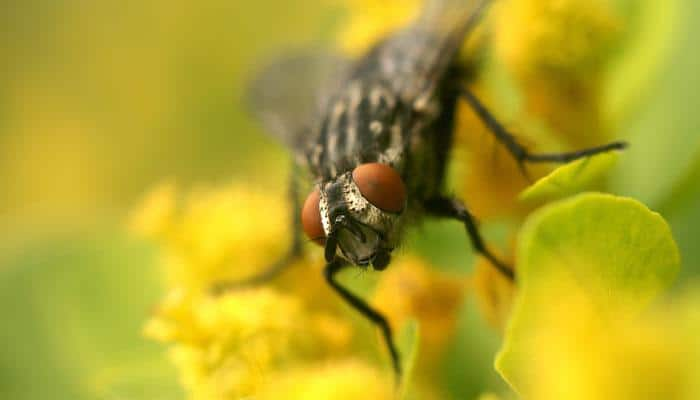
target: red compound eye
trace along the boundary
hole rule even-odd
[[[317,188],[311,192],[305,201],[302,210],[301,219],[304,232],[308,237],[316,243],[323,246],[325,243],[325,234],[321,220],[321,216],[319,207],[320,197],[319,189]]]
[[[406,202],[406,188],[398,172],[388,165],[379,163],[369,163],[360,165],[354,169],[352,176],[362,195],[372,204],[378,208],[385,211],[397,213],[402,211]]]

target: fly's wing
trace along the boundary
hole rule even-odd
[[[375,48],[365,60],[353,73],[357,77],[370,71],[379,75],[378,78],[386,82],[391,82],[394,90],[406,102],[413,103],[429,98],[452,62],[470,31],[475,27],[485,9],[490,4],[490,0],[428,0],[418,18],[406,28],[389,37]]]
[[[298,157],[302,157],[313,134],[314,123],[321,109],[343,80],[348,64],[345,59],[330,52],[306,50],[281,57],[262,69],[248,87],[245,99],[250,112],[256,117],[268,133],[293,150]]]

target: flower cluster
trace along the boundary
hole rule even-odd
[[[616,53],[612,51],[622,37],[624,23],[609,2],[601,0],[588,1],[572,0],[508,0],[497,4],[492,20],[494,25],[494,50],[497,56],[516,80],[524,99],[524,110],[528,115],[540,118],[550,132],[562,141],[564,145],[585,146],[595,145],[609,139],[604,112],[601,106],[604,73]]]
[[[217,283],[241,280],[263,270],[282,256],[289,234],[286,207],[271,193],[258,192],[239,186],[195,190],[180,202],[175,185],[167,184],[155,189],[132,217],[132,228],[140,234],[158,242],[161,249],[161,267],[165,273],[168,291],[145,326],[146,337],[169,344],[169,353],[180,372],[182,383],[192,399],[235,399],[253,395],[260,398],[297,398],[356,398],[359,392],[377,399],[394,398],[395,390],[392,373],[379,336],[332,292],[323,279],[320,269],[322,262],[314,252],[291,265],[280,276],[261,286],[237,288],[219,295],[212,294],[210,290]],[[381,279],[371,302],[386,313],[397,332],[410,320],[416,319],[426,326],[426,339],[420,359],[435,358],[453,331],[455,316],[461,302],[464,285],[434,271],[416,256],[399,256],[392,266],[392,271]],[[363,386],[356,386],[361,377]]]

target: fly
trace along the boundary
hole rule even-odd
[[[489,1],[447,0],[429,0],[416,20],[405,28],[384,38],[360,59],[349,61],[334,55],[308,51],[284,58],[265,69],[253,83],[249,95],[250,108],[268,131],[292,149],[295,155],[295,169],[306,168],[314,179],[314,186],[303,205],[298,204],[296,179],[291,179],[295,232],[293,244],[285,257],[267,270],[242,284],[254,284],[268,280],[301,254],[301,231],[324,248],[325,261],[324,276],[330,286],[351,306],[366,317],[382,331],[397,377],[401,374],[400,357],[393,340],[392,331],[385,317],[336,280],[338,271],[353,265],[383,270],[390,264],[392,252],[400,243],[405,227],[426,216],[457,220],[463,223],[475,251],[487,258],[498,271],[511,280],[515,280],[513,269],[493,255],[484,243],[473,217],[460,199],[445,196],[443,187],[458,101],[466,101],[499,142],[506,147],[522,168],[528,162],[566,162],[602,152],[626,148],[626,143],[618,142],[568,153],[532,154],[518,142],[464,85],[468,78],[456,55],[467,35],[473,30]],[[224,283],[219,289],[232,286]]]

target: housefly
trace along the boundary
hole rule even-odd
[[[296,179],[291,180],[294,215],[295,237],[288,256],[244,284],[263,282],[277,273],[301,252],[301,231],[323,247],[326,263],[324,274],[329,285],[350,305],[366,317],[380,329],[389,351],[394,371],[400,376],[400,360],[387,319],[337,281],[337,272],[351,265],[383,270],[390,264],[392,252],[400,242],[405,227],[426,216],[454,219],[464,224],[473,248],[509,279],[515,280],[514,270],[493,255],[484,244],[474,219],[461,200],[444,195],[445,171],[451,145],[457,102],[464,101],[470,105],[482,122],[507,149],[521,166],[528,162],[565,162],[597,153],[626,147],[622,142],[566,153],[532,154],[515,139],[465,86],[467,70],[456,56],[467,35],[473,30],[489,1],[451,0],[428,0],[416,21],[379,41],[362,58],[351,60],[321,51],[305,51],[284,57],[263,70],[251,85],[247,99],[252,111],[269,133],[294,150],[295,169],[306,168],[314,180],[314,186],[303,205],[298,204]]]

